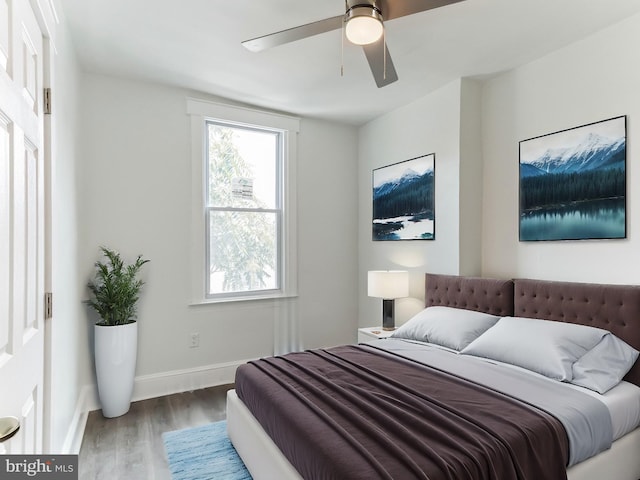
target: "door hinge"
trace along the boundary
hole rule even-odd
[[[48,319],[52,318],[52,293],[50,292],[46,292],[45,295],[45,319]]]
[[[51,114],[51,88],[44,88],[44,113],[47,114]]]

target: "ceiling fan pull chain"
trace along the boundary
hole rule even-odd
[[[341,67],[340,69],[342,78],[344,75],[344,49],[345,29],[345,20],[343,19],[342,25],[341,46]],[[345,4],[346,6],[346,2],[345,0]]]

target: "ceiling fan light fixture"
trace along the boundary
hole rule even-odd
[[[363,5],[351,8],[346,14],[346,22],[345,33],[348,40],[352,43],[358,45],[367,45],[375,42],[381,38],[384,28],[380,11],[371,5]]]

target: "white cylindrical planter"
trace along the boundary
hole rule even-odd
[[[98,389],[103,415],[108,418],[121,416],[128,412],[133,392],[137,350],[137,321],[129,324],[110,326],[95,325],[95,359]]]

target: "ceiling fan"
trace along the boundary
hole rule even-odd
[[[256,52],[334,30],[344,28],[347,39],[352,43],[362,46],[376,83],[379,88],[395,82],[398,78],[385,41],[383,21],[386,21],[459,2],[464,0],[346,0],[344,14],[241,42],[250,51]]]

